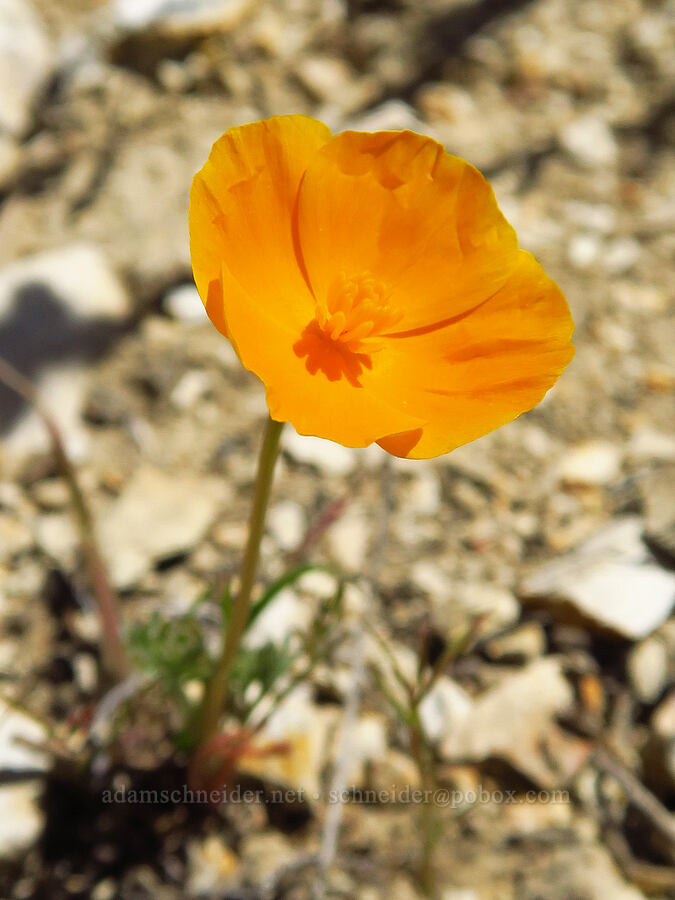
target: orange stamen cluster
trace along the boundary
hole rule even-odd
[[[365,272],[349,278],[342,272],[331,284],[325,301],[317,301],[316,312],[316,320],[323,333],[334,342],[339,343],[351,352],[360,352],[366,349],[371,353],[380,346],[372,340],[380,336],[393,326],[400,318],[390,307],[385,289],[370,273]]]

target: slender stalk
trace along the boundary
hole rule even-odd
[[[222,653],[206,693],[202,710],[201,741],[206,742],[215,734],[227,697],[227,684],[249,618],[252,590],[254,585],[262,535],[283,424],[268,418],[259,457],[257,475],[249,524],[248,538],[241,569],[239,592],[233,603],[230,618],[227,626]]]
[[[419,876],[422,889],[426,897],[434,899],[438,893],[434,863],[435,850],[440,834],[440,824],[434,802],[437,784],[435,778],[433,757],[419,715],[418,709],[415,705],[411,711],[411,719],[409,727],[411,750],[420,775],[424,799],[420,805],[420,815],[422,835],[422,843]]]
[[[33,384],[6,360],[0,357],[0,381],[23,398],[35,411],[41,419],[49,436],[58,469],[68,486],[78,526],[81,544],[87,567],[91,586],[98,605],[105,637],[103,652],[107,669],[116,680],[122,680],[129,672],[129,665],[121,636],[119,604],[111,585],[96,538],[93,517],[80,486],[75,469],[68,457],[60,431],[55,421],[43,407]]]

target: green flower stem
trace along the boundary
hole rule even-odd
[[[433,800],[437,786],[434,770],[433,754],[427,740],[419,714],[418,706],[414,706],[411,712],[411,720],[409,726],[411,750],[419,772],[424,796],[420,809],[422,840],[421,857],[419,867],[420,885],[425,896],[433,900],[439,895],[434,862],[435,851],[441,831],[440,821]]]
[[[227,685],[249,617],[252,591],[255,581],[256,572],[268,503],[283,424],[268,418],[259,457],[257,476],[249,524],[248,538],[241,569],[239,591],[233,603],[230,618],[227,626],[222,653],[205,695],[202,711],[201,741],[206,742],[216,733],[227,697]]]

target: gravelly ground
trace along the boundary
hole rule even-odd
[[[134,31],[133,5],[36,0],[37,21],[6,25],[25,2],[0,4],[0,37],[32,60],[40,90],[27,86],[29,65],[0,82],[0,106],[23,109],[23,121],[0,118],[0,352],[41,384],[47,404],[60,419],[105,539],[108,558],[129,622],[158,610],[182,610],[219,575],[237,569],[264,406],[262,390],[194,306],[186,236],[186,188],[213,140],[232,124],[272,114],[304,111],[340,128],[411,128],[432,134],[486,172],[521,239],[565,290],[577,325],[575,361],[541,406],[505,428],[438,461],[384,465],[384,454],[303,442],[287,433],[262,560],[266,578],[279,573],[311,524],[337,501],[340,513],[311,553],[348,571],[368,572],[383,522],[388,526],[375,590],[362,583],[358,595],[403,660],[429,626],[439,646],[478,609],[489,614],[477,648],[454,664],[429,710],[441,784],[453,790],[569,790],[570,803],[468,804],[443,810],[437,876],[444,900],[668,897],[675,889],[664,822],[639,792],[645,786],[663,809],[674,798],[673,587],[673,332],[669,327],[673,293],[673,3],[606,0],[332,2],[222,2],[226,26],[169,25],[163,16]],[[40,779],[16,795],[0,787],[0,809],[11,828],[0,827],[0,894],[9,898],[308,897],[312,869],[292,864],[317,851],[327,808],[284,810],[270,823],[260,808],[102,810],[95,791],[50,780],[39,811]],[[95,628],[77,604],[88,599],[65,491],[20,404],[2,392],[0,420],[6,439],[0,452],[0,658],[9,696],[40,716],[62,723],[99,697]],[[407,803],[348,804],[344,834],[327,881],[329,896],[415,898],[418,809]],[[369,682],[354,747],[356,784],[401,785],[415,779],[405,735]],[[313,675],[311,695],[298,703],[294,728],[323,735],[337,727],[350,675],[349,658],[339,656]],[[162,783],[179,784],[159,722],[123,762],[146,772],[163,760]],[[275,613],[274,629],[299,625],[324,587],[311,581]],[[303,790],[313,777],[326,785],[326,754],[292,758],[287,782]],[[190,508],[159,550],[145,540],[168,497],[181,509]],[[544,564],[580,547],[583,554],[535,590],[527,585]],[[612,775],[593,752],[600,742],[615,763]],[[0,729],[0,769],[17,767],[8,752]],[[486,717],[475,712],[483,698],[502,687]]]

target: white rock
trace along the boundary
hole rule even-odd
[[[516,803],[508,804],[499,811],[503,814],[503,822],[508,828],[509,841],[517,838],[538,835],[551,829],[573,828],[573,805],[569,802],[549,802],[545,800],[532,803]]]
[[[72,501],[71,492],[65,480],[59,478],[54,479],[48,479],[37,483],[32,490],[32,495],[33,499],[42,509],[50,511],[66,509]]]
[[[376,764],[385,754],[387,750],[387,730],[386,719],[382,716],[372,713],[361,715],[349,735],[349,762],[345,777],[348,785],[363,786],[367,780],[367,768],[370,763]],[[335,765],[340,764],[337,755],[341,750],[338,737],[332,745],[332,760]]]
[[[281,643],[295,631],[303,630],[308,626],[311,612],[310,606],[305,602],[301,601],[291,589],[287,588],[278,593],[265,609],[257,618],[246,634],[246,645],[250,647],[259,647],[267,643]]]
[[[0,322],[10,334],[13,342],[0,350],[36,383],[42,401],[61,429],[69,456],[81,461],[87,454],[88,437],[80,418],[87,382],[87,372],[83,365],[69,361],[62,348],[72,346],[73,353],[86,350],[92,338],[85,329],[92,325],[117,327],[130,313],[130,300],[127,291],[96,247],[79,243],[18,260],[0,269]],[[41,452],[50,445],[43,423],[34,412],[26,410],[13,427],[5,442],[8,458],[17,460],[32,452]],[[21,357],[14,358],[14,347],[23,348],[23,354],[28,356],[29,370]]]
[[[656,635],[652,635],[632,648],[627,660],[627,671],[635,693],[640,701],[644,703],[652,703],[656,701],[668,683],[668,649],[665,642]]]
[[[477,698],[463,717],[446,736],[441,748],[443,756],[450,761],[480,761],[492,756],[504,758],[521,771],[538,781],[542,780],[545,764],[541,758],[538,747],[542,739],[550,730],[555,716],[568,708],[573,700],[573,692],[562,674],[560,662],[552,658],[534,661],[517,673],[507,676],[496,686]]]
[[[302,56],[298,64],[297,74],[307,89],[318,99],[330,105],[339,104],[339,108],[342,113],[348,113],[365,105],[373,94],[375,83],[371,78],[358,79],[352,69],[343,59],[322,54],[315,56]]]
[[[11,784],[0,787],[0,859],[11,859],[26,851],[38,838],[43,828],[43,815],[39,806],[41,791],[41,784],[35,780],[25,783]]]
[[[386,460],[392,463],[396,467],[397,463],[418,462],[423,466],[428,461],[424,460],[408,460],[392,457],[377,444],[373,443],[361,450],[360,459],[366,467],[376,470],[380,469]]]
[[[570,240],[567,252],[570,263],[577,269],[582,271],[590,268],[596,263],[600,255],[601,249],[601,242],[595,234],[581,233],[573,236]]]
[[[54,63],[53,49],[43,26],[32,6],[27,0],[0,0],[0,131],[6,131],[15,136],[22,136],[30,124],[32,105],[37,93],[45,83]]]
[[[668,308],[670,301],[668,290],[664,286],[652,284],[640,284],[627,280],[616,280],[609,286],[611,297],[621,306],[629,310],[644,313],[658,313],[663,312]]]
[[[440,480],[435,472],[429,470],[420,472],[414,479],[409,489],[405,506],[405,510],[421,516],[431,516],[439,511],[442,501],[442,494]]]
[[[336,711],[325,707],[319,707],[312,702],[310,686],[304,683],[291,693],[272,714],[259,733],[260,743],[286,742],[287,746],[285,753],[262,755],[253,752],[242,757],[239,766],[241,770],[304,792],[307,802],[319,800],[321,770],[327,759],[329,739],[336,726]],[[263,717],[269,708],[266,697],[259,705],[258,714]]]
[[[170,399],[173,405],[177,408],[183,410],[188,409],[194,405],[197,401],[208,394],[212,387],[212,382],[209,373],[199,369],[194,369],[184,373],[179,380],[171,392]]]
[[[349,127],[357,130],[370,131],[393,130],[408,130],[434,136],[434,132],[430,125],[419,118],[411,107],[403,101],[393,99],[387,101],[357,118],[350,120]]]
[[[129,315],[131,311],[129,294],[98,248],[87,243],[75,243],[17,260],[0,269],[0,318],[7,316],[17,299],[17,293],[24,289],[40,286],[71,315],[84,319],[101,318],[119,321]]]
[[[417,516],[411,518],[403,508],[391,520],[391,535],[399,542],[411,548],[418,547],[430,541],[435,540],[437,536],[436,523],[429,518]]]
[[[328,539],[332,554],[338,564],[346,569],[356,571],[362,571],[369,546],[370,528],[363,511],[354,505],[329,528]]]
[[[544,564],[522,582],[520,594],[523,599],[544,599],[554,604],[569,602],[588,620],[631,639],[644,638],[668,618],[675,599],[675,575],[654,563],[641,539],[642,523],[638,517],[627,517],[610,525],[561,559]]]
[[[234,887],[236,882],[236,876],[240,866],[240,862],[237,856],[224,842],[219,836],[212,834],[201,840],[192,840],[187,847],[188,857],[187,893],[191,896],[212,896],[226,893]]]
[[[615,229],[617,218],[616,208],[609,204],[593,204],[576,201],[568,201],[564,206],[568,219],[577,226],[604,234],[610,233]]]
[[[428,593],[431,609],[432,622],[440,634],[446,636],[458,629],[465,630],[473,620],[479,617],[483,619],[479,628],[481,636],[487,636],[510,626],[518,619],[520,612],[519,603],[509,590],[498,586],[474,582],[461,582],[446,578],[437,573],[432,581],[430,577],[435,564],[427,563],[418,563],[413,568],[413,581]],[[422,579],[420,569],[421,564],[429,567],[426,576]]]
[[[576,445],[568,450],[559,465],[557,474],[560,480],[572,485],[607,485],[616,479],[620,473],[621,459],[621,449],[616,445],[602,440],[592,440]]]
[[[291,458],[297,462],[314,466],[323,472],[330,475],[341,476],[347,475],[352,472],[358,461],[358,456],[356,451],[333,442],[312,436],[299,435],[290,425],[284,431],[282,438],[282,446]]]
[[[0,570],[0,613],[14,612],[15,606],[9,608],[8,598],[17,598],[25,601],[37,596],[44,586],[44,564],[30,557],[24,557],[17,561],[10,568],[3,566]]]
[[[17,510],[23,505],[23,494],[18,485],[10,481],[0,481],[0,507],[9,510]]]
[[[297,549],[303,539],[305,531],[305,515],[302,506],[295,501],[287,500],[276,503],[270,510],[267,519],[267,525],[272,535],[281,549],[287,551]]]
[[[400,900],[423,900],[423,895],[420,891],[418,886],[409,876],[400,874],[395,876],[392,872],[393,877],[389,877],[386,890],[386,896]],[[367,896],[363,897],[359,894],[357,900],[379,900],[383,895],[377,891],[377,897]],[[376,834],[375,828],[374,833]]]
[[[565,889],[570,897],[584,897],[584,900],[639,900],[646,900],[643,893],[626,882],[606,849],[598,845],[581,846],[575,855],[574,864],[567,869],[565,877]]]
[[[151,27],[160,27],[166,30],[182,31],[209,28],[216,30],[228,30],[236,26],[255,5],[255,0],[114,0],[112,8],[114,20],[119,27],[131,30],[139,30]]]
[[[27,524],[15,515],[7,515],[0,513],[0,562],[9,561],[14,557],[30,550],[33,544],[33,536]]]
[[[622,274],[632,269],[639,260],[642,253],[642,249],[639,243],[634,238],[624,237],[616,240],[609,244],[606,251],[603,255],[603,263],[605,268],[610,274],[617,275]]]
[[[361,580],[352,580],[343,585],[342,606],[343,619],[345,622],[349,619],[356,620],[357,626],[362,621],[367,610],[372,610],[374,603],[374,596],[372,588],[367,581]]]
[[[425,85],[418,94],[418,104],[422,112],[433,121],[440,119],[448,122],[461,123],[470,118],[474,118],[477,112],[475,100],[467,90],[447,82],[440,82]]]
[[[675,690],[673,690],[659,705],[652,716],[651,723],[652,728],[657,735],[666,740],[675,739]]]
[[[79,541],[79,537],[72,516],[66,513],[56,513],[40,516],[36,521],[35,536],[36,542],[42,551],[66,569],[71,569],[74,565]]]
[[[598,323],[597,337],[605,347],[623,354],[630,354],[635,345],[635,330],[624,327],[615,322],[604,320]]]
[[[314,571],[309,571],[302,575],[298,582],[299,587],[304,591],[311,595],[320,599],[326,599],[335,595],[338,587],[337,581],[334,575],[325,571],[318,570]]]
[[[196,288],[193,284],[183,284],[169,290],[163,299],[162,306],[165,312],[173,318],[188,325],[203,324],[208,318],[203,304]]]
[[[605,166],[613,166],[616,162],[618,154],[617,144],[611,129],[607,122],[596,115],[590,113],[580,117],[569,124],[561,131],[560,138],[563,147],[579,164],[591,168]]]
[[[81,415],[89,382],[85,369],[75,366],[60,366],[50,370],[43,376],[34,380],[43,406],[47,409],[61,431],[68,456],[72,462],[79,463],[88,458],[90,439],[82,423]],[[20,467],[22,461],[30,454],[48,451],[51,445],[42,420],[33,411],[26,411],[12,428],[4,440],[3,445],[8,465]]]
[[[73,660],[73,668],[78,687],[85,693],[93,694],[96,689],[98,682],[98,667],[93,657],[87,653],[78,653]]]
[[[201,702],[204,696],[205,690],[205,684],[203,680],[192,679],[184,684],[182,688],[184,695],[189,702],[195,706]]]
[[[410,575],[413,584],[420,589],[431,596],[439,596],[443,597],[451,594],[453,589],[453,581],[442,570],[436,562],[431,560],[421,560],[413,564]]]
[[[461,473],[467,480],[490,486],[497,492],[501,492],[504,477],[504,473],[486,453],[476,453],[476,445],[468,444],[459,447],[446,457],[443,458],[443,464],[446,469],[455,473]],[[523,420],[519,420],[513,424],[518,427]],[[417,460],[408,460],[407,463],[413,463]],[[516,433],[524,435],[524,431]]]
[[[644,427],[636,430],[631,436],[628,444],[627,455],[629,460],[636,463],[642,463],[654,460],[661,460],[670,461],[675,460],[675,436],[664,432],[657,431],[648,427]]]
[[[235,521],[233,522],[221,522],[214,528],[213,535],[213,539],[215,543],[229,550],[240,550],[245,545],[248,533],[248,527],[246,522],[242,521]]]
[[[473,701],[463,688],[447,676],[442,676],[424,698],[419,707],[419,712],[425,733],[430,741],[437,742],[444,738],[452,732],[458,723],[468,715],[473,706]]]
[[[113,583],[120,589],[129,588],[152,567],[155,562],[192,549],[201,540],[216,516],[227,494],[226,486],[220,479],[199,477],[174,473],[170,474],[147,467],[141,467],[134,475],[121,494],[101,518],[99,533],[102,548],[108,562]]]
[[[92,889],[91,896],[91,900],[114,900],[117,892],[117,883],[115,879],[111,878],[106,878],[96,884]]]
[[[244,837],[241,843],[240,852],[243,864],[246,870],[248,883],[263,884],[274,879],[276,875],[297,860],[298,852],[294,844],[287,838],[277,832],[258,832]]]
[[[635,20],[631,27],[631,39],[635,41],[637,46],[645,50],[655,50],[662,49],[667,53],[669,59],[672,48],[670,29],[666,26],[666,21],[661,12],[667,15],[667,8],[661,10],[657,7],[654,12],[649,12]]]
[[[485,651],[491,659],[500,660],[515,658],[530,660],[543,655],[546,648],[546,641],[542,627],[536,622],[526,622],[510,632],[493,637],[485,644]]]
[[[31,744],[47,743],[48,737],[47,732],[40,723],[26,714],[7,705],[4,701],[0,700],[0,769],[24,770],[29,769],[47,770],[49,764],[47,755],[23,743],[25,741]]]

